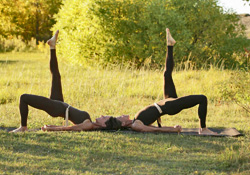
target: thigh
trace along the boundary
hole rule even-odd
[[[170,98],[177,98],[176,88],[175,87],[174,82],[172,78],[172,73],[165,72],[164,75],[164,97],[165,99]]]
[[[62,90],[61,80],[60,75],[57,76],[55,75],[52,76],[52,81],[51,92],[50,99],[55,100],[61,101],[63,102],[64,100]]]
[[[164,106],[164,110],[166,114],[173,115],[179,113],[181,110],[190,108],[200,103],[202,99],[203,95],[189,95],[191,96],[186,96],[178,98],[172,98],[166,99],[165,105]]]
[[[42,96],[33,95],[29,94],[24,94],[26,95],[23,95],[21,100],[22,100],[27,104],[37,109],[38,109],[42,110],[46,112],[50,115],[54,117],[60,116],[63,117],[65,116],[65,111],[68,105],[65,103],[61,101],[55,100],[50,99]]]

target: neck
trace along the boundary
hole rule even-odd
[[[127,121],[126,121],[124,126],[122,127],[131,127],[133,123],[133,120],[129,120]]]
[[[92,122],[93,126],[93,129],[98,129],[103,128],[102,125],[95,123],[97,122]]]

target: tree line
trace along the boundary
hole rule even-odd
[[[249,58],[244,56],[244,49],[249,47],[250,43],[244,35],[244,26],[239,23],[239,18],[236,14],[230,13],[225,13],[221,7],[217,5],[217,0],[137,0],[26,0],[17,0],[13,1],[1,0],[0,7],[1,14],[0,19],[1,24],[0,29],[0,35],[6,37],[21,35],[24,41],[29,41],[33,36],[37,41],[46,40],[51,36],[51,30],[60,29],[60,45],[58,45],[59,51],[64,57],[77,64],[84,64],[88,65],[97,62],[104,65],[112,63],[117,63],[134,64],[139,67],[145,65],[162,65],[166,51],[165,28],[169,27],[173,35],[178,42],[175,47],[176,53],[176,62],[179,63],[185,62],[195,67],[203,67],[204,64],[222,64],[226,67],[230,67],[234,66],[243,67],[249,66]]]
[[[60,7],[62,3],[62,0],[10,0],[12,1],[6,0],[0,0],[0,13],[1,11],[0,20],[0,35],[6,38],[16,36],[21,36],[23,40],[27,42],[32,38],[35,38],[37,42],[40,41],[46,40],[52,35],[51,28],[55,23],[55,19],[53,17],[54,14],[58,13]]]

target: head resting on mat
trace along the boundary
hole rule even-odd
[[[114,118],[116,117],[108,116],[103,116],[99,118],[96,119],[96,123],[97,123],[103,127],[103,129],[112,130],[116,130],[125,128],[132,124],[132,120],[130,120],[128,115],[123,115],[119,117]]]
[[[118,130],[124,128],[122,126],[122,122],[116,118],[112,117],[110,117],[105,123],[106,127],[103,129],[112,130]]]

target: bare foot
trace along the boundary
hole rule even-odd
[[[200,128],[199,133],[201,135],[217,135],[218,133],[212,131],[207,128]]]
[[[10,131],[10,133],[24,132],[29,130],[27,129],[29,128],[22,126],[20,126],[20,127],[14,130]]]
[[[166,30],[166,36],[167,42],[167,46],[174,46],[176,42],[171,35],[170,31],[167,27]]]
[[[50,49],[55,49],[57,38],[58,38],[59,30],[57,30],[53,37],[47,41],[47,43],[50,47]]]

